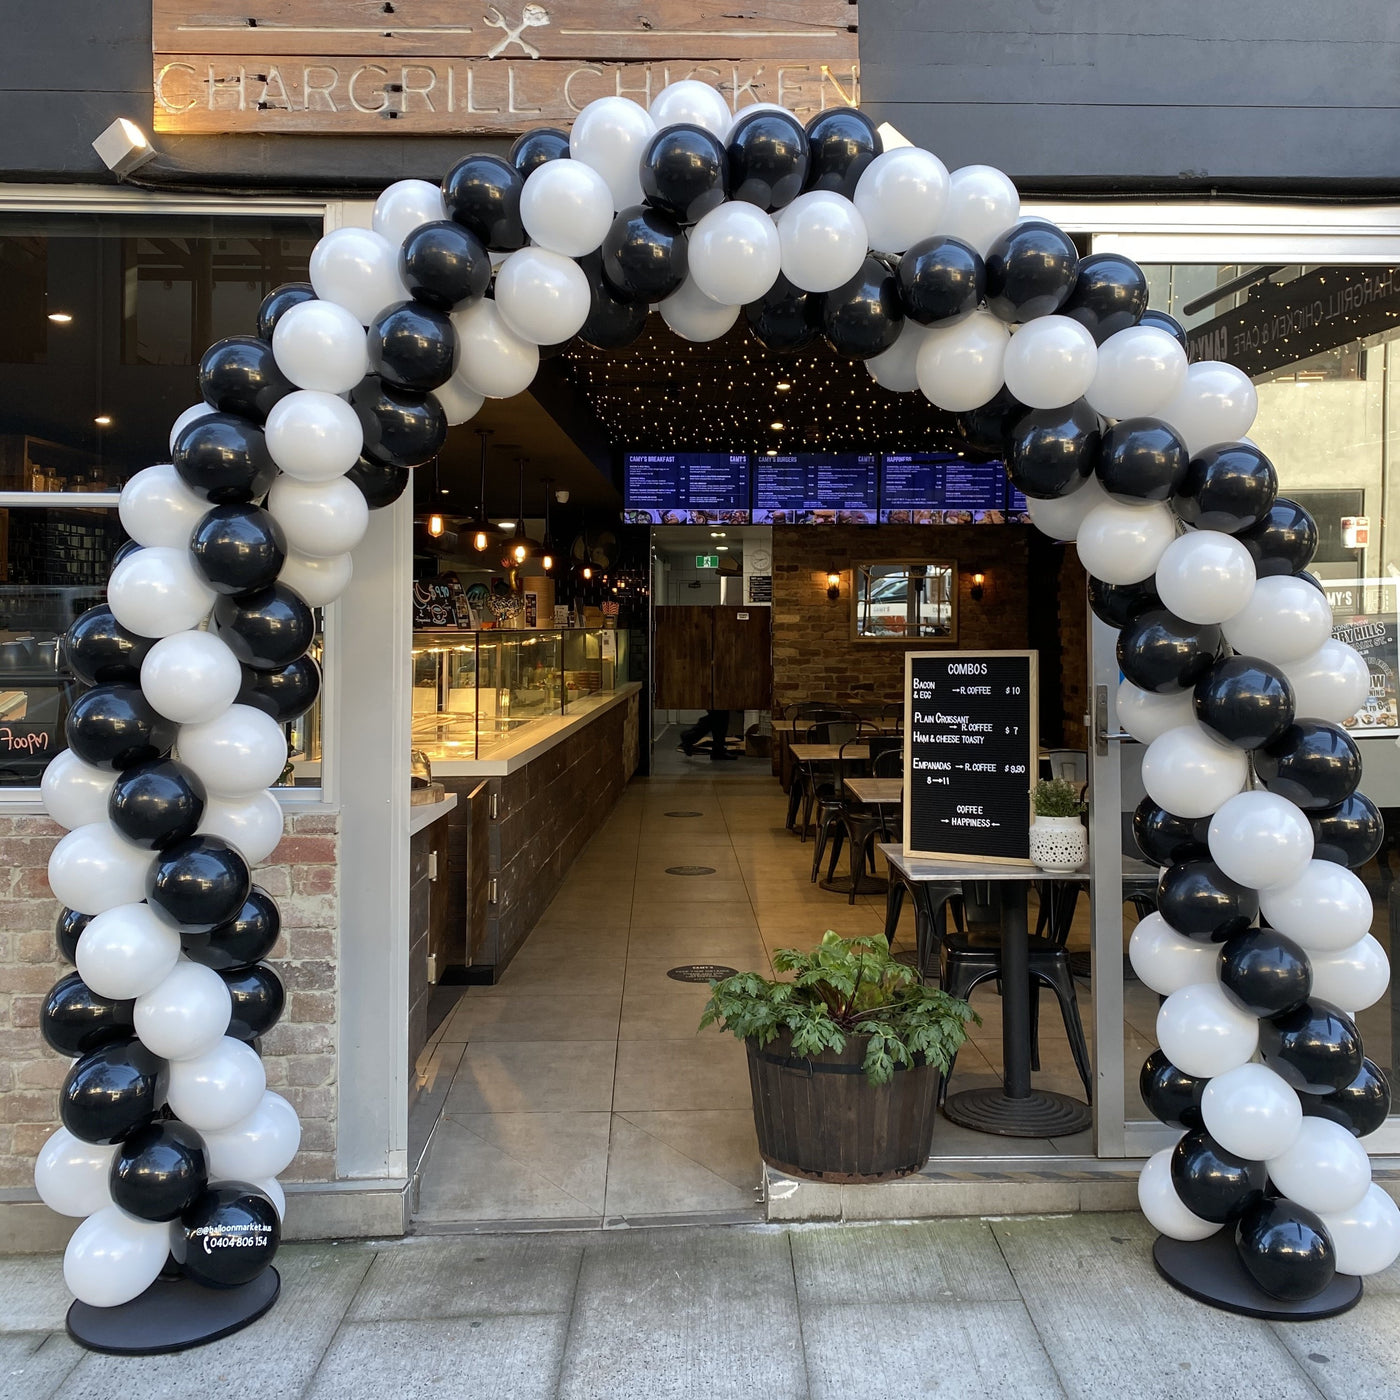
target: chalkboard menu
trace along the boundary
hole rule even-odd
[[[413,584],[412,625],[415,629],[468,626],[469,621],[460,583],[455,573],[438,577],[416,580]]]
[[[879,519],[884,523],[941,524],[1003,523],[1007,500],[1007,484],[1003,466],[999,461],[972,462],[953,452],[920,452],[883,455]]]
[[[915,652],[907,654],[905,684],[904,849],[907,856],[1028,864],[1031,793],[1037,770],[1037,653],[993,650],[989,652]]]
[[[749,523],[749,455],[739,453],[678,452],[674,453],[627,454],[625,461],[624,518],[630,524]]]
[[[818,453],[813,452],[759,457],[754,461],[754,524],[873,524],[877,522],[878,458],[874,453]]]

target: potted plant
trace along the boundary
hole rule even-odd
[[[1081,868],[1088,856],[1087,830],[1080,819],[1086,808],[1077,785],[1068,779],[1038,780],[1033,793],[1035,819],[1031,826],[1029,850],[1031,860],[1042,869],[1051,872],[1068,872]]]
[[[773,955],[774,968],[792,980],[773,980],[749,971],[713,983],[700,1028],[716,1025],[746,1042],[756,1127],[762,1159],[780,1170],[828,1181],[863,1182],[895,1178],[919,1170],[929,1157],[939,1079],[966,1038],[965,1023],[977,1017],[967,1003],[922,983],[914,969],[893,959],[882,935],[846,939],[829,930],[811,953],[784,948]]]

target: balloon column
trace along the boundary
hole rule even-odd
[[[201,400],[173,424],[169,463],[145,468],[123,489],[120,516],[133,541],[111,573],[107,603],[77,620],[64,643],[70,669],[88,687],[68,716],[68,746],[43,779],[46,808],[67,829],[50,862],[61,946],[77,966],[50,994],[43,1035],[74,1063],[61,1093],[62,1126],[41,1152],[35,1180],[53,1209],[83,1217],[64,1270],[79,1300],[104,1308],[134,1300],[173,1262],[194,1284],[231,1287],[259,1275],[275,1251],[283,1196],[275,1179],[298,1149],[296,1113],[266,1085],[257,1042],[281,1014],[282,988],[265,959],[278,937],[277,907],[252,878],[282,834],[273,784],[288,755],[281,726],[307,710],[318,692],[313,612],[344,592],[367,521],[486,399],[524,391],[545,354],[576,337],[607,351],[632,343],[653,306],[683,339],[713,341],[743,317],[755,338],[776,353],[824,339],[893,392],[921,391],[980,448],[1004,455],[1040,529],[1078,544],[1099,614],[1120,629],[1122,722],[1148,747],[1143,838],[1164,865],[1161,911],[1138,928],[1132,953],[1147,983],[1167,995],[1145,1090],[1185,1137],[1143,1172],[1143,1208],[1168,1234],[1196,1238],[1233,1223],[1245,1262],[1266,1290],[1301,1297],[1332,1273],[1383,1268],[1400,1250],[1400,1214],[1370,1182],[1363,1137],[1385,1116],[1389,1090],[1361,1050],[1352,1015],[1382,995],[1387,973],[1364,888],[1352,872],[1379,841],[1379,816],[1355,791],[1360,761],[1339,721],[1365,694],[1366,667],[1331,635],[1326,602],[1304,570],[1317,535],[1304,510],[1277,498],[1273,466],[1247,439],[1256,397],[1246,376],[1224,363],[1188,364],[1180,326],[1148,308],[1142,271],[1115,254],[1080,257],[1071,238],[1045,219],[1023,219],[1012,181],[985,165],[952,171],[922,148],[884,149],[873,122],[854,109],[825,110],[806,124],[768,103],[732,113],[715,88],[685,80],[644,108],[622,97],[592,102],[565,132],[532,132],[505,158],[467,155],[440,182],[396,182],[376,202],[371,227],[330,231],[312,252],[309,283],[280,287],[263,301],[255,334],[219,341],[200,363]]]

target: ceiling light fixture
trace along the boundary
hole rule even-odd
[[[785,428],[785,424],[781,421],[775,421],[770,424],[770,428],[775,431],[779,431]]]
[[[793,387],[790,381],[779,381],[775,386],[776,390],[780,392],[784,392],[788,391]]]
[[[106,414],[102,414],[95,417],[93,421],[97,426],[104,427],[111,426],[113,421],[111,416]]]
[[[71,313],[56,311],[48,314],[47,319],[52,323],[60,325],[66,325],[71,323],[74,318]]]

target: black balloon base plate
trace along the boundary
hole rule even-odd
[[[1202,1241],[1179,1241],[1163,1235],[1156,1240],[1153,1250],[1154,1263],[1162,1277],[1185,1294],[1220,1309],[1252,1317],[1277,1321],[1310,1321],[1337,1315],[1354,1307],[1362,1295],[1362,1280],[1357,1276],[1338,1274],[1317,1297],[1297,1302],[1276,1298],[1260,1289],[1246,1269],[1236,1248],[1233,1229],[1228,1226]]]
[[[209,1289],[185,1279],[159,1279],[132,1301],[110,1308],[95,1307],[76,1300],[68,1311],[66,1324],[69,1335],[88,1350],[121,1355],[152,1355],[176,1352],[203,1345],[238,1331],[267,1313],[280,1293],[280,1275],[271,1266],[255,1279],[232,1289]]]

